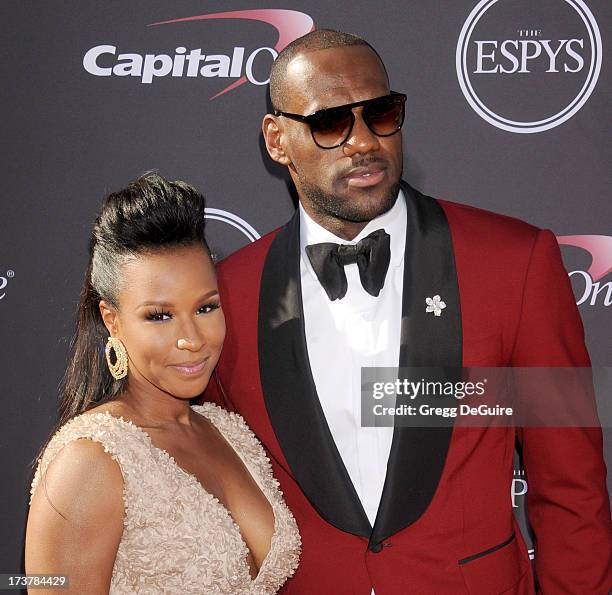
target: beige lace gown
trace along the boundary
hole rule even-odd
[[[206,417],[220,432],[238,454],[270,503],[275,517],[275,526],[270,550],[255,579],[251,579],[247,560],[248,550],[237,525],[220,501],[206,491],[195,477],[183,470],[165,450],[155,447],[147,433],[131,422],[104,412],[80,415],[68,422],[55,434],[47,447],[35,473],[31,490],[32,495],[48,465],[61,449],[71,441],[84,438],[99,442],[119,465],[124,478],[124,529],[114,565],[110,590],[111,594],[145,593],[150,594],[274,594],[294,572],[298,565],[301,541],[295,520],[284,502],[263,447],[240,415],[229,412],[209,402],[199,406],[192,406],[193,410]]]

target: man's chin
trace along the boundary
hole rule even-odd
[[[339,214],[344,220],[359,223],[367,222],[389,211],[394,205],[398,195],[399,189],[399,184],[395,188],[385,190],[381,193],[380,189],[375,193],[374,191],[366,192],[370,189],[358,189],[359,192],[351,191],[343,205],[344,207]]]
[[[331,216],[337,219],[353,223],[365,223],[383,214],[392,208],[397,198],[399,190],[399,181],[391,186],[387,184],[361,188],[349,188],[345,185],[329,193],[323,191],[318,187],[305,183],[301,180],[302,192],[313,210],[324,216]]]

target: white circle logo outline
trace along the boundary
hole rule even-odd
[[[586,102],[595,88],[601,70],[602,54],[602,43],[600,31],[594,16],[583,0],[563,0],[573,7],[581,18],[587,29],[591,45],[591,60],[587,77],[583,86],[573,100],[564,108],[556,114],[542,120],[527,122],[521,122],[505,118],[497,114],[488,108],[477,95],[470,82],[467,66],[467,44],[476,25],[485,12],[500,0],[480,0],[471,12],[463,26],[458,41],[456,51],[456,72],[461,89],[467,101],[474,111],[486,121],[496,127],[510,132],[521,133],[536,133],[551,129],[565,122],[578,112]]]
[[[228,211],[220,209],[205,207],[205,218],[208,219],[221,221],[230,225],[237,229],[247,237],[252,242],[253,242],[261,237],[259,233],[246,221],[240,217]]]

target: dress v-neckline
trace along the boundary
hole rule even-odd
[[[206,490],[197,477],[180,466],[173,456],[164,449],[155,445],[150,435],[143,429],[130,420],[125,419],[121,416],[115,416],[108,411],[98,412],[130,426],[142,435],[153,450],[159,452],[167,461],[172,466],[196,487],[226,514],[235,529],[239,539],[250,556],[254,559],[253,554],[243,538],[240,528],[234,519],[229,509],[215,496]],[[268,496],[260,480],[259,475],[249,464],[236,448],[230,438],[214,422],[204,411],[205,405],[195,406],[191,405],[192,410],[206,418],[219,433],[240,459],[250,475],[271,507],[274,518],[274,528],[270,544],[270,548],[263,560],[255,577],[251,577],[250,568],[247,557],[242,559],[251,584],[255,584],[262,575],[262,572],[270,559],[278,529],[278,517],[274,504]]]

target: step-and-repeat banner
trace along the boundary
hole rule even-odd
[[[241,1],[171,0],[30,2],[6,0],[2,3],[2,107],[3,181],[0,227],[0,318],[2,331],[0,445],[2,489],[0,572],[20,572],[30,476],[29,464],[55,421],[58,385],[64,370],[76,306],[85,271],[88,235],[102,197],[152,168],[168,177],[186,180],[206,194],[209,242],[218,256],[226,255],[285,222],[296,207],[286,172],[268,159],[260,132],[261,118],[268,108],[267,81],[271,61],[290,41],[316,28],[334,28],[362,35],[379,51],[389,71],[392,89],[408,94],[404,141],[404,179],[425,193],[507,214],[556,232],[584,322],[593,364],[612,365],[612,201],[610,96],[612,89],[611,45],[612,5],[608,0],[457,0],[441,3],[404,0],[256,3]],[[508,495],[520,516],[528,485],[519,463]]]

